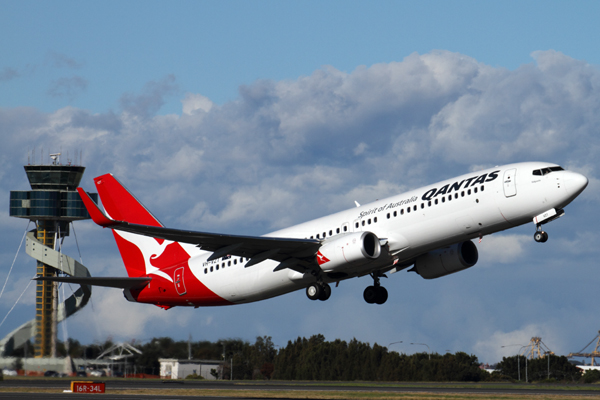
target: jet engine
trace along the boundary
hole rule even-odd
[[[378,258],[381,253],[381,245],[378,237],[373,232],[357,232],[335,236],[323,243],[317,255],[317,260],[322,270],[326,272],[340,271],[363,265]]]
[[[437,278],[457,272],[474,266],[478,260],[478,250],[474,243],[470,241],[465,241],[460,243],[429,252],[417,258],[413,270],[426,279],[432,279]]]

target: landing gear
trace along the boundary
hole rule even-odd
[[[363,296],[366,302],[370,304],[383,304],[387,301],[388,297],[388,292],[384,287],[378,286],[369,286],[364,290]]]
[[[541,225],[539,225],[537,226],[537,230],[534,234],[534,240],[537,242],[543,243],[547,241],[548,239],[548,234],[544,231],[541,230]]]
[[[312,300],[318,300],[325,301],[330,297],[331,293],[331,287],[326,283],[321,283],[317,282],[310,285],[306,288],[306,293],[308,298]]]
[[[378,275],[371,274],[374,280],[374,286],[369,286],[364,290],[363,296],[366,302],[370,304],[383,304],[387,301],[388,297],[388,293],[386,289],[380,285],[380,280]]]

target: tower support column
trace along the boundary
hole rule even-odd
[[[57,286],[55,282],[45,281],[37,281],[36,286],[36,334],[34,343],[35,357],[56,357],[56,327],[55,304],[57,301]],[[44,245],[54,249],[56,233],[55,221],[49,220],[42,220],[37,222],[37,239]],[[47,277],[56,276],[56,269],[37,260],[37,275]]]

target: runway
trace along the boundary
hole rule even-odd
[[[108,380],[84,379],[79,380],[106,382],[106,391],[105,395],[65,393],[56,391],[68,390],[72,379],[41,379],[6,379],[0,382],[0,399],[23,399],[39,397],[42,392],[45,399],[65,399],[88,398],[92,396],[101,396],[106,399],[155,399],[159,398],[180,399],[188,399],[192,396],[208,399],[285,399],[298,398],[300,391],[304,399],[309,398],[322,399],[328,397],[314,392],[327,392],[338,397],[344,392],[359,393],[364,399],[371,392],[398,394],[416,393],[438,395],[448,394],[459,395],[501,396],[506,395],[527,396],[544,396],[553,395],[567,398],[582,397],[600,397],[600,388],[592,385],[575,384],[569,385],[546,385],[499,383],[419,383],[333,382],[255,381],[197,381],[189,380],[181,381],[112,379]],[[27,390],[30,392],[15,392]],[[120,393],[127,390],[127,394]]]

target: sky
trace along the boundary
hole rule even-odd
[[[426,343],[433,352],[465,351],[490,364],[517,353],[518,347],[537,335],[558,355],[581,350],[600,329],[594,298],[597,289],[600,152],[600,54],[596,52],[600,3],[589,1],[377,1],[203,1],[53,2],[0,0],[0,239],[0,284],[7,282],[0,299],[1,337],[34,316],[34,261],[18,249],[28,221],[9,217],[9,191],[30,189],[22,165],[49,161],[50,152],[62,152],[62,159],[87,166],[81,186],[95,192],[92,178],[111,171],[167,226],[222,233],[259,235],[401,192],[478,169],[519,161],[548,161],[587,175],[590,185],[566,210],[566,215],[546,226],[550,239],[545,245],[533,242],[533,223],[483,238],[478,265],[460,273],[430,281],[403,270],[383,281],[390,294],[386,305],[367,305],[361,295],[371,278],[343,281],[327,302],[311,302],[302,291],[258,303],[230,307],[168,310],[127,302],[118,289],[95,288],[90,304],[60,327],[59,338],[72,337],[83,343],[144,340],[159,336],[199,340],[239,338],[253,342],[256,336],[270,335],[279,347],[288,341],[321,333],[327,338],[393,345],[389,349],[410,354],[426,349],[409,343]],[[88,221],[77,222],[62,250],[85,264],[93,276],[126,276],[111,234]]]

